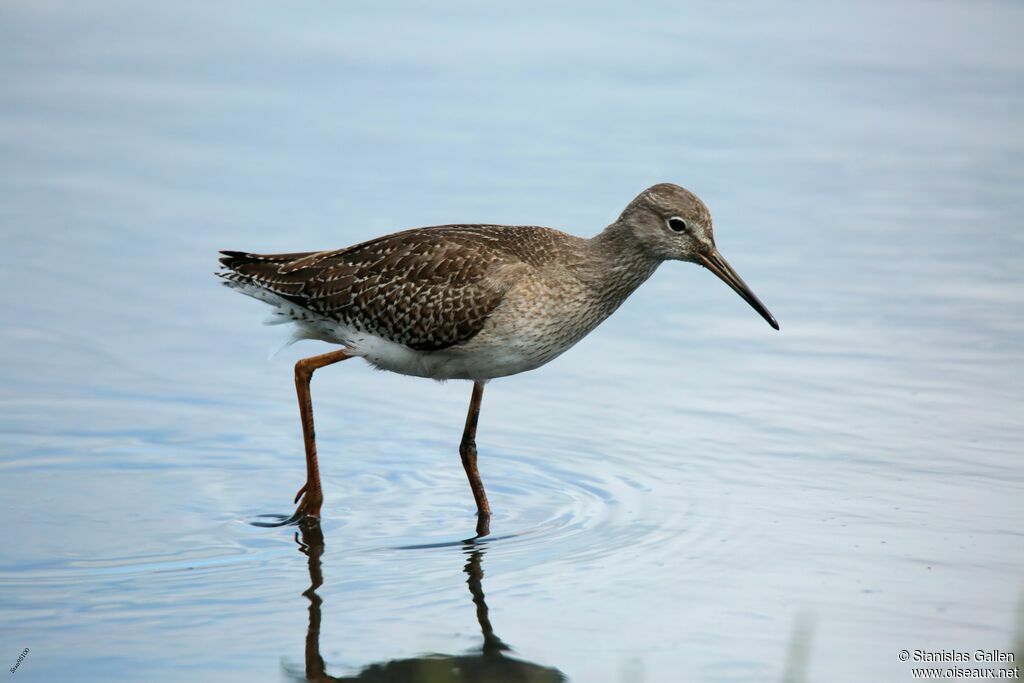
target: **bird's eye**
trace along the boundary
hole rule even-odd
[[[667,223],[669,228],[673,231],[678,233],[682,233],[687,230],[687,226],[686,222],[682,219],[678,217],[673,217],[668,219]]]

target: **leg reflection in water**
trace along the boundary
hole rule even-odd
[[[324,548],[323,534],[318,524],[300,526],[301,540],[296,536],[300,549],[308,558],[310,586],[303,594],[309,601],[309,621],[305,649],[305,666],[302,672],[286,667],[286,673],[295,681],[326,681],[373,683],[557,683],[566,681],[564,675],[556,669],[509,657],[505,653],[511,649],[493,632],[482,586],[484,548],[473,541],[466,541],[464,546],[470,553],[464,568],[483,640],[480,650],[462,655],[429,654],[414,658],[387,661],[366,666],[354,676],[329,676],[319,649],[322,601],[316,591],[323,583],[321,559]]]

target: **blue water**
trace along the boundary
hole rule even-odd
[[[898,650],[1024,651],[1024,410],[1024,162],[1023,5],[1007,2],[521,4],[359,5],[44,2],[7,2],[0,10],[0,285],[6,294],[0,329],[0,659],[19,681],[199,681],[304,679],[307,672],[353,677],[375,664],[403,671],[488,664],[579,682],[912,680]],[[456,451],[470,386],[385,375],[355,361],[319,372],[314,388],[325,502],[322,541],[248,524],[260,514],[286,513],[304,475],[290,364],[328,347],[306,341],[267,358],[287,334],[261,325],[262,306],[216,285],[216,250],[292,251],[339,247],[406,227],[464,221],[540,224],[593,235],[645,186],[665,180],[688,186],[711,206],[720,249],[782,323],[778,334],[710,273],[687,264],[667,264],[594,334],[544,369],[489,384],[478,436],[481,469],[495,512],[490,541],[469,547],[474,509]],[[510,647],[496,665],[493,637]]]

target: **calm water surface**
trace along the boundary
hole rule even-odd
[[[1024,7],[1012,2],[743,3],[481,7],[470,2],[429,9],[397,2],[356,8],[249,3],[242,12],[200,4],[43,2],[6,2],[0,10],[0,284],[6,294],[0,332],[0,531],[0,662],[26,681],[300,680],[323,672],[349,680],[445,680],[446,671],[513,680],[596,682],[912,680],[898,650],[1000,650],[1024,657],[1024,494],[1024,232],[1024,50],[1019,46]],[[549,367],[489,385],[478,440],[494,513],[492,538],[472,545],[473,506],[456,451],[470,386],[384,375],[356,361],[318,373],[315,391],[326,503],[321,537],[250,525],[261,514],[286,513],[304,474],[290,363],[327,348],[307,341],[267,358],[286,333],[262,326],[263,307],[218,286],[212,274],[217,248],[286,251],[339,247],[399,228],[461,220],[540,224],[593,235],[640,190],[664,179],[691,187],[713,208],[720,248],[782,323],[778,334],[709,273],[687,264],[667,264],[595,333]]]

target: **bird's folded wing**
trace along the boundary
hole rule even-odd
[[[226,251],[220,261],[230,272],[224,274],[228,280],[258,286],[300,306],[317,316],[342,323],[356,331],[370,333],[417,350],[439,350],[467,341],[477,334],[517,277],[517,265],[508,266],[508,253],[453,226],[413,230],[395,234],[336,251],[265,255]]]

